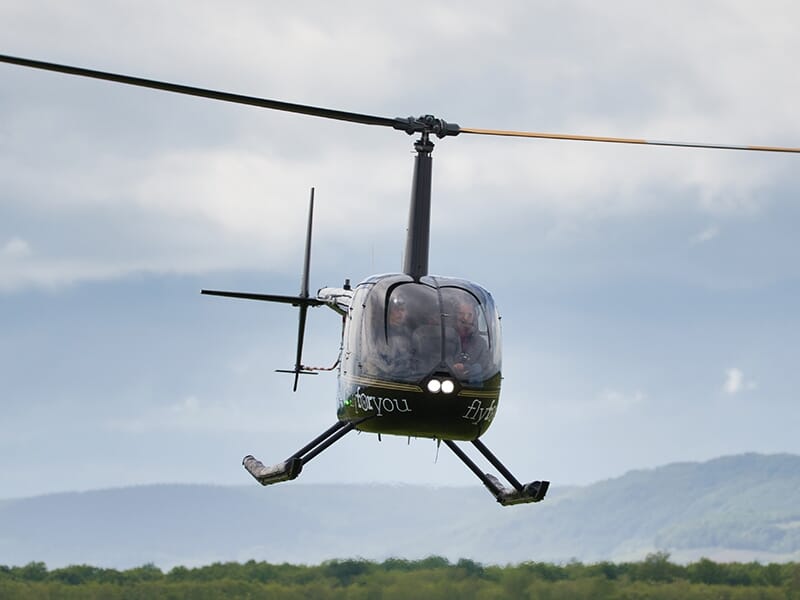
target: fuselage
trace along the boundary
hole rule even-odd
[[[491,295],[479,285],[465,280],[427,275],[417,280],[406,274],[389,274],[370,277],[355,288],[345,317],[338,387],[338,416],[340,420],[357,421],[359,430],[384,434],[456,440],[474,440],[483,434],[492,422],[498,406],[501,383],[501,337],[499,317]]]

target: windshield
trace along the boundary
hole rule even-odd
[[[427,277],[417,283],[406,276],[398,275],[373,280],[361,307],[365,310],[360,324],[363,329],[358,336],[361,342],[359,363],[362,373],[395,381],[416,382],[436,371],[447,371],[465,384],[478,384],[496,375],[500,370],[499,318],[490,295],[479,286],[466,281]]]

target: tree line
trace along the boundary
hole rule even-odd
[[[358,559],[334,560],[313,566],[249,561],[245,563],[217,563],[195,568],[177,566],[165,572],[151,564],[127,570],[110,569],[79,564],[50,570],[40,561],[21,566],[0,566],[0,598],[36,599],[41,598],[200,598],[351,599],[377,600],[414,597],[435,599],[440,598],[492,599],[625,598],[737,599],[752,598],[800,600],[800,563],[718,563],[705,558],[684,566],[671,562],[668,553],[649,554],[642,562],[556,563],[529,562],[504,566],[485,565],[468,559],[451,562],[446,558],[434,556],[419,560],[393,558],[380,562]]]

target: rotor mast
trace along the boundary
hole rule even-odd
[[[420,139],[415,142],[414,147],[417,153],[414,162],[414,166],[406,244],[404,259],[403,272],[417,280],[428,274],[430,231],[430,219],[432,172],[432,158],[431,153],[435,145],[430,141],[428,132],[424,132]]]
[[[450,135],[458,135],[460,129],[457,125],[448,123],[429,114],[416,119],[410,116],[403,127],[409,135],[420,132],[420,138],[413,144],[416,153],[412,183],[406,244],[404,257],[403,272],[416,280],[428,274],[430,235],[431,190],[432,186],[432,152],[435,144],[430,140],[431,132],[440,138]]]

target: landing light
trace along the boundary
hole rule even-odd
[[[428,381],[427,386],[427,390],[431,393],[437,393],[441,392],[445,394],[449,394],[453,393],[455,389],[455,385],[453,381],[449,379],[441,380],[433,378]]]

